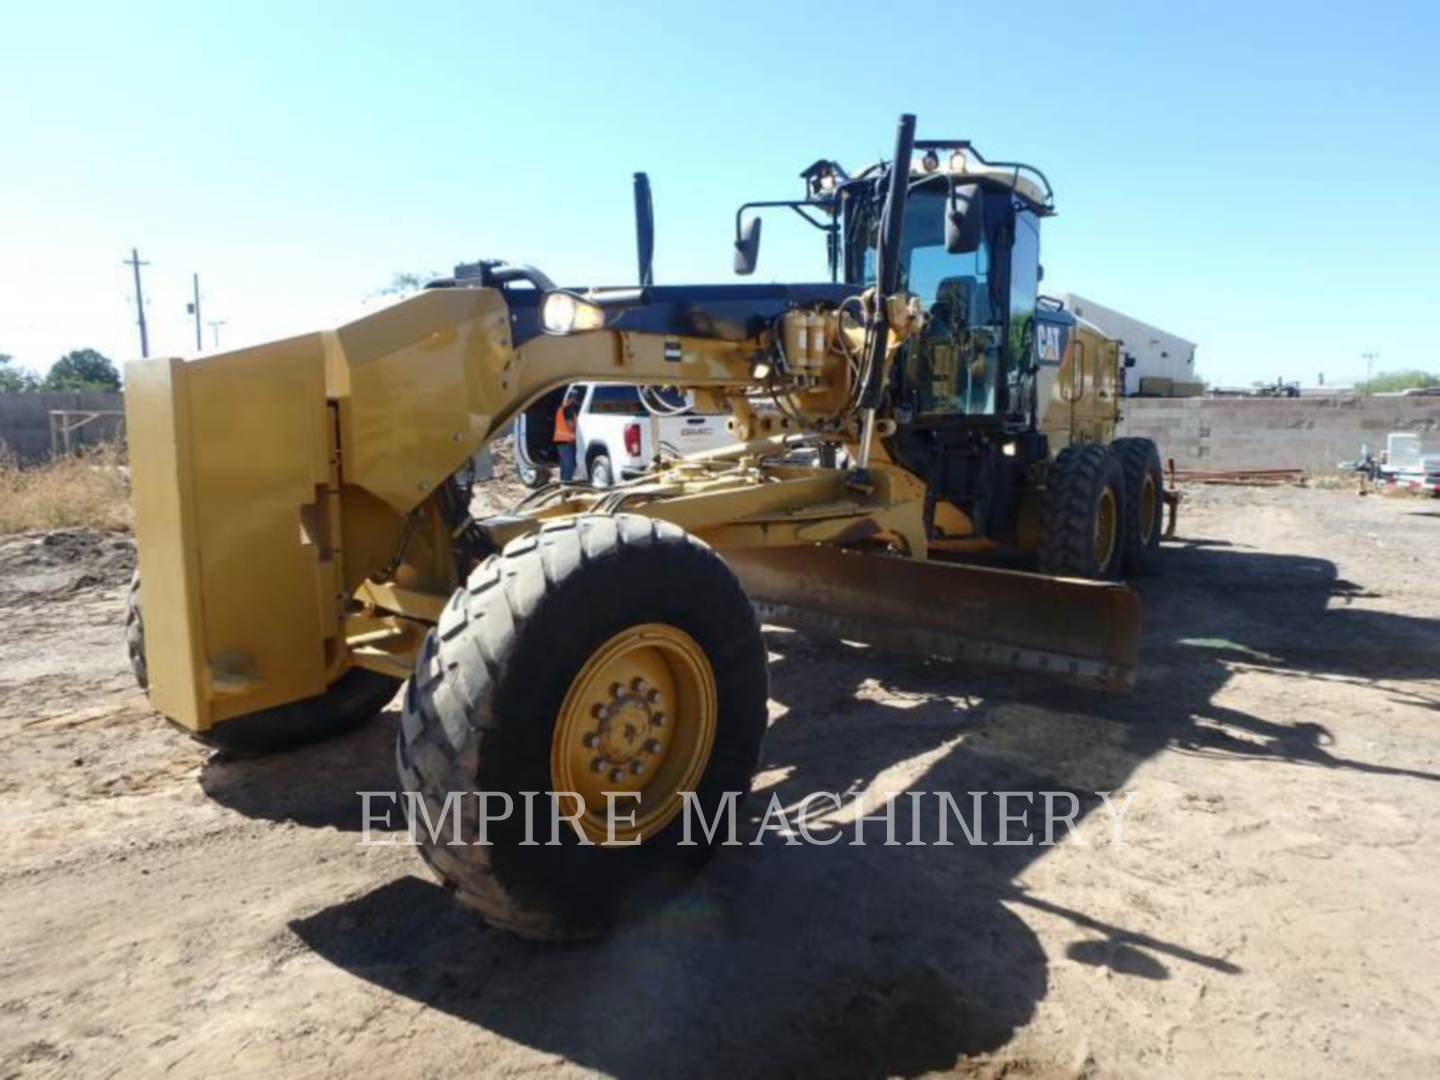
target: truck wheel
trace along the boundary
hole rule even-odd
[[[614,478],[613,469],[609,457],[602,453],[594,456],[590,461],[588,468],[588,475],[591,486],[598,488],[608,488],[614,485]]]
[[[477,568],[451,599],[424,644],[405,696],[397,747],[397,766],[422,856],[460,902],[497,926],[526,937],[555,940],[589,937],[604,931],[624,899],[672,890],[699,869],[729,833],[727,821],[749,789],[767,719],[767,652],[752,609],[734,574],[710,548],[674,525],[635,515],[581,515],[547,524],[536,534],[516,539]],[[612,797],[616,816],[607,820],[607,796]]]
[[[141,603],[139,569],[132,574],[127,595],[125,614],[125,636],[129,662],[136,682],[140,688],[148,690],[148,674],[144,649],[144,627]]]
[[[361,726],[379,713],[394,697],[400,681],[365,669],[352,668],[320,695],[222,721],[206,731],[194,733],[195,738],[211,746],[240,753],[257,754],[285,750],[321,740]],[[138,684],[148,691],[148,669],[146,661],[139,570],[132,575],[126,606],[125,633],[130,664]]]
[[[1092,443],[1065,447],[1048,469],[1038,555],[1039,567],[1043,573],[1084,578],[1119,579],[1123,561],[1123,525],[1126,506],[1123,471],[1119,458],[1105,446]]]
[[[526,487],[532,489],[538,489],[548,483],[550,478],[549,469],[542,467],[517,463],[517,474],[522,484]]]
[[[1123,569],[1127,576],[1136,576],[1154,569],[1158,558],[1164,511],[1163,476],[1158,449],[1152,440],[1141,438],[1121,438],[1113,441],[1111,448],[1120,461],[1124,475],[1127,511],[1123,533]]]

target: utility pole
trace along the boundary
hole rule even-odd
[[[214,347],[218,349],[219,345],[219,327],[226,325],[226,320],[211,320],[206,323],[212,329],[213,341]]]
[[[193,315],[194,321],[196,345],[197,352],[203,350],[200,293],[198,281],[198,273],[192,274],[193,294],[193,301],[187,305],[189,313]]]
[[[124,260],[123,265],[132,266],[134,278],[135,297],[137,308],[137,320],[140,336],[142,358],[148,358],[148,334],[144,306],[140,268],[149,264],[140,260],[138,256],[138,250],[132,246],[132,253],[130,259]]]
[[[1374,361],[1380,356],[1380,352],[1366,352],[1361,354],[1361,358],[1365,360],[1367,364],[1366,384],[1370,383],[1373,377],[1373,371]],[[1367,386],[1367,393],[1373,393],[1373,391]]]

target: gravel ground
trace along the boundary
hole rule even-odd
[[[725,851],[676,902],[631,912],[610,939],[583,948],[540,948],[486,929],[455,909],[405,846],[359,847],[360,790],[390,790],[395,708],[355,735],[279,758],[243,761],[210,754],[156,717],[130,682],[121,644],[122,599],[132,557],[126,537],[81,533],[0,540],[0,815],[0,1076],[428,1075],[823,1076],[1409,1076],[1434,1074],[1440,1025],[1440,850],[1423,839],[1440,803],[1440,590],[1433,568],[1440,503],[1311,490],[1203,488],[1192,491],[1162,574],[1139,583],[1147,609],[1142,682],[1133,695],[1115,696],[817,643],[774,629],[772,727],[749,816],[757,819],[770,793],[955,791],[1073,791],[1082,807],[1076,833],[1046,846],[904,846],[916,833],[902,813],[895,848],[880,845],[884,823],[865,825],[867,846],[787,847],[778,839]],[[1099,791],[1131,794],[1120,844]]]

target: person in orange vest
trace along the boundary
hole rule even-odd
[[[555,415],[553,440],[560,458],[560,479],[562,483],[572,482],[576,466],[576,425],[580,400],[580,389],[572,386],[565,395]]]

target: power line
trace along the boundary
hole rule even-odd
[[[135,297],[137,309],[137,323],[139,328],[142,358],[148,358],[149,353],[147,324],[145,315],[140,268],[149,264],[139,259],[138,250],[132,246],[132,253],[130,259],[122,261],[122,265],[132,266],[134,278]]]

